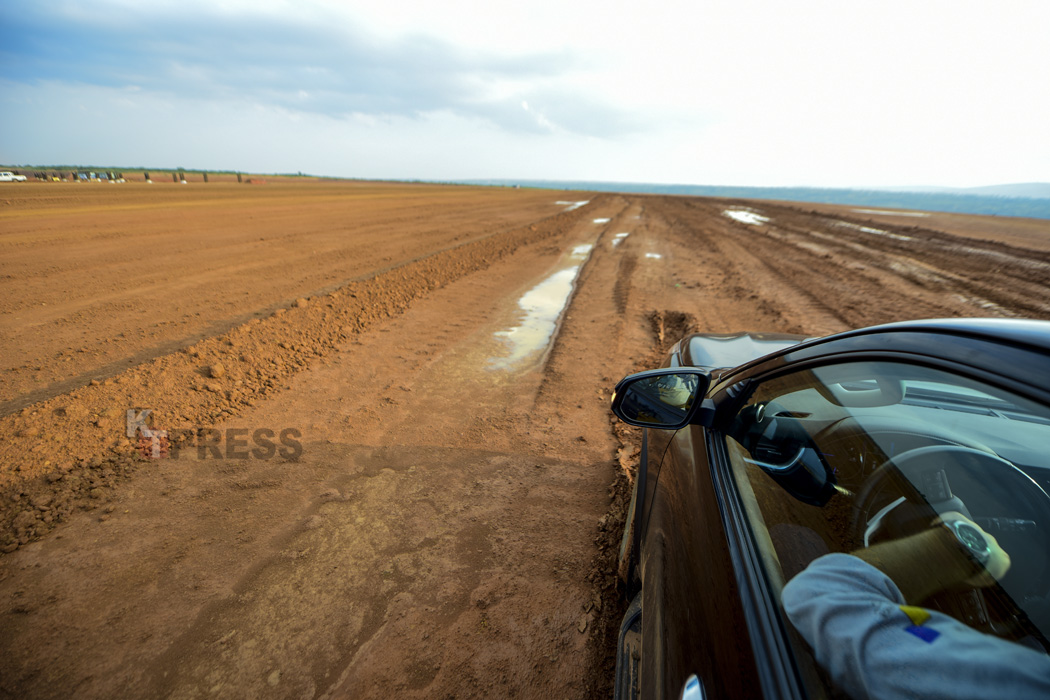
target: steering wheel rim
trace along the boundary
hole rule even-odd
[[[990,450],[964,445],[930,445],[909,450],[886,460],[865,480],[854,501],[850,536],[868,546],[872,534],[881,527],[881,522],[872,523],[873,518],[883,519],[904,502],[910,502],[914,519],[928,526],[935,516],[948,511],[957,511],[972,517],[965,503],[951,492],[946,472],[952,470],[970,471],[970,478],[979,471],[991,472],[995,475],[982,481],[989,484],[992,491],[1000,493],[1011,492],[1012,496],[1022,499],[1033,512],[1038,512],[1041,523],[1050,523],[1050,498],[1037,483],[1015,465]],[[958,596],[960,606],[972,619],[985,621],[985,631],[997,633],[986,614],[988,607],[984,589],[973,588]],[[910,492],[873,512],[883,501],[879,500],[888,484],[894,478]],[[944,480],[927,475],[945,472]],[[937,492],[941,480],[948,492]],[[996,493],[989,497],[994,501]]]
[[[986,465],[993,464],[995,469],[1004,470],[1015,483],[1023,484],[1029,495],[1035,493],[1043,507],[1043,515],[1050,517],[1050,498],[1034,480],[1013,464],[983,446],[937,444],[910,449],[896,456],[888,458],[868,476],[854,500],[853,535],[859,534],[860,519],[864,519],[863,526],[866,530],[868,522],[864,517],[871,509],[871,502],[878,496],[886,481],[896,474],[922,496],[927,495],[915,485],[922,482],[918,477],[924,472],[943,471],[945,466],[956,468],[959,462],[930,463],[913,469],[909,466],[915,462],[923,462],[932,456],[963,455]],[[961,501],[949,502],[941,498],[932,501],[927,497],[926,502],[938,514],[951,510],[958,510],[968,516],[969,511]],[[942,509],[937,509],[936,504],[949,503]]]

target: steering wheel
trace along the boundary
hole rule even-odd
[[[1050,523],[1050,498],[1037,483],[1010,462],[989,451],[961,445],[932,445],[909,450],[887,460],[872,472],[862,486],[854,502],[850,536],[867,547],[881,539],[902,537],[928,527],[935,516],[954,510],[974,519],[965,503],[952,492],[952,481],[966,494],[981,493],[981,512],[977,515],[1023,514],[1033,520],[1010,518],[1010,522],[1030,524],[1032,530]],[[975,588],[953,596],[955,603],[951,612],[971,626],[999,635],[1016,633],[1016,630],[1004,629],[990,620],[985,589]]]

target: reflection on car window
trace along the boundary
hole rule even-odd
[[[1013,563],[999,583],[977,594],[967,589],[938,592],[922,604],[945,613],[976,629],[1038,649],[1050,650],[1050,490],[1050,410],[1045,406],[984,383],[931,368],[886,362],[861,362],[825,366],[778,377],[758,384],[736,415],[726,445],[733,471],[774,592],[819,556],[834,552],[852,552],[927,529],[940,513],[961,512],[995,538]]]

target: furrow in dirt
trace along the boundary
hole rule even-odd
[[[483,239],[418,260],[313,299],[301,298],[289,309],[279,309],[266,319],[254,319],[221,336],[205,339],[181,352],[151,360],[113,377],[0,418],[0,432],[7,437],[0,444],[0,484],[7,498],[0,498],[0,547],[9,551],[51,529],[99,489],[133,469],[141,447],[125,434],[126,409],[156,407],[150,418],[153,427],[167,429],[173,446],[192,444],[210,427],[283,390],[289,378],[381,320],[400,314],[415,299],[505,257],[525,243],[561,234],[584,215],[579,212],[569,212],[520,229]],[[46,498],[51,504],[46,512],[34,506],[32,501]]]
[[[921,295],[923,287],[933,287],[963,304],[946,304],[944,310],[965,313],[975,305],[991,300],[986,307],[993,316],[999,310],[1005,315],[1044,317],[1048,312],[1045,290],[1050,282],[1050,255],[1046,251],[1017,249],[1005,244],[961,239],[941,232],[916,226],[880,225],[845,218],[828,220],[822,217],[814,221],[806,221],[806,227],[792,226],[803,235],[816,236],[828,243],[852,247],[858,254],[888,275],[901,275],[912,278],[920,289],[914,290]]]
[[[545,236],[533,236],[512,250],[412,300],[403,310],[366,327],[286,380],[287,388],[216,426],[296,426],[302,437],[299,457],[257,460],[231,456],[222,443],[218,455],[185,448],[178,458],[147,463],[128,481],[99,493],[99,511],[74,513],[61,532],[6,556],[0,569],[0,597],[13,601],[24,588],[6,575],[16,569],[34,577],[39,556],[56,564],[66,574],[35,581],[6,634],[0,636],[7,685],[23,697],[192,697],[204,692],[223,697],[286,697],[290,694],[360,697],[509,696],[531,687],[561,697],[586,697],[594,678],[584,660],[596,613],[586,576],[596,525],[612,475],[606,421],[551,422],[550,415],[531,415],[543,372],[536,356],[508,370],[493,370],[487,362],[505,350],[498,331],[519,321],[517,298],[561,266],[564,254],[601,234],[585,210]],[[605,415],[606,399],[569,384],[553,394],[589,415]],[[81,608],[84,626],[69,627],[57,622]],[[124,584],[117,620],[109,598]],[[122,635],[99,640],[100,631],[117,627]]]
[[[133,185],[109,188],[72,185],[48,191],[49,186],[27,188],[0,210],[0,404],[6,412],[72,389],[72,383],[115,376],[129,366],[225,332],[253,317],[262,317],[305,296],[317,296],[386,267],[396,266],[491,234],[524,226],[562,211],[561,193],[484,188],[310,182],[294,184],[272,182],[263,187],[239,187],[228,183],[186,187]]]
[[[858,271],[870,277],[876,269],[885,279],[902,278],[912,281],[916,288],[912,291],[915,297],[929,296],[930,292],[940,293],[942,307],[930,309],[934,315],[959,315],[967,313],[975,304],[988,310],[989,315],[1010,315],[1028,317],[1044,317],[1050,310],[1045,299],[1047,276],[1050,271],[1050,257],[1035,251],[1030,259],[1021,251],[992,251],[961,244],[957,241],[943,241],[941,234],[912,228],[905,234],[892,234],[909,240],[893,239],[882,247],[872,245],[870,234],[837,231],[833,234],[810,230],[802,232],[803,236],[820,239],[824,246],[848,251],[871,262]],[[925,245],[916,245],[914,241],[920,237]]]
[[[923,232],[913,227],[900,230],[911,232],[907,234],[888,229],[863,231],[860,224],[811,216],[795,210],[763,204],[749,207],[770,220],[754,226],[733,221],[728,233],[736,239],[747,242],[748,250],[772,268],[809,291],[809,296],[825,301],[849,328],[906,318],[972,315],[977,308],[982,315],[999,316],[1047,317],[1046,291],[1030,281],[1034,274],[1037,280],[1050,269],[1039,262],[1046,253],[1033,252],[1034,260],[1001,252],[997,256],[1006,272],[995,277],[985,270],[988,254],[975,251],[969,240],[964,245],[940,232]],[[718,205],[708,207],[712,219],[717,213]]]

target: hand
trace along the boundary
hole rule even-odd
[[[984,539],[989,551],[989,555],[980,572],[964,581],[965,585],[973,587],[987,587],[992,585],[1003,578],[1008,571],[1011,565],[1010,557],[1001,547],[993,536],[985,531],[969,518],[956,511],[950,511],[942,514],[932,522],[932,526],[939,526],[943,524],[962,522],[976,530]],[[965,548],[961,543],[960,547]]]
[[[945,513],[930,522],[930,527],[916,534],[863,548],[852,553],[883,572],[894,582],[907,602],[916,605],[934,593],[964,588],[989,587],[1004,576],[1010,567],[1010,558],[994,538],[961,513],[952,511]],[[984,538],[989,555],[983,565],[978,562],[954,532],[942,524],[960,521],[972,527]]]

